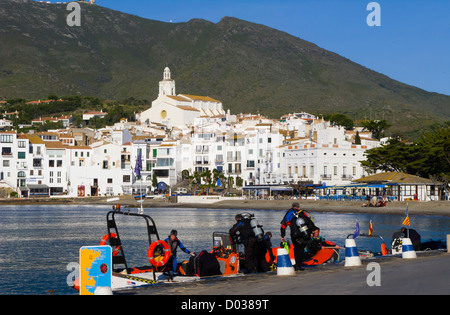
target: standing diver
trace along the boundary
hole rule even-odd
[[[171,255],[169,261],[168,260],[168,265],[172,272],[175,273],[177,268],[177,260],[176,256],[177,252],[176,253],[177,249],[178,246],[181,250],[190,255],[194,257],[195,253],[191,252],[187,249],[184,246],[181,242],[177,237],[177,231],[175,230],[171,230],[169,237],[163,241],[167,242],[171,251]]]
[[[237,214],[235,217],[236,222],[233,226],[229,231],[230,236],[235,244],[243,243],[244,247],[245,262],[248,273],[256,273],[258,264],[257,257],[257,239],[250,224],[249,220],[243,218],[242,214]]]
[[[286,228],[288,225],[290,228],[291,238],[294,246],[295,270],[302,270],[302,262],[307,260],[308,256],[305,252],[305,248],[308,243],[311,239],[313,231],[317,229],[313,222],[311,217],[308,212],[301,210],[299,203],[295,202],[292,204],[292,208],[287,211],[281,222],[281,226],[280,230],[281,236],[281,242],[285,242]]]

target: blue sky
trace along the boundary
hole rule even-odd
[[[201,18],[217,23],[223,16],[230,16],[272,27],[314,43],[323,48],[341,55],[357,63],[402,82],[430,91],[450,95],[450,0],[385,0],[375,1],[381,6],[381,26],[368,27],[366,19],[370,12],[365,9],[372,0],[188,0],[166,0],[162,1],[144,0],[97,0],[98,5],[150,19],[168,22],[185,22],[193,18]]]

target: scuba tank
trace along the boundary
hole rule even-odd
[[[258,221],[253,217],[251,218],[250,224],[256,237],[258,241],[262,241],[264,237],[264,232],[262,229],[262,225],[260,225]]]
[[[304,219],[302,218],[297,218],[295,222],[295,223],[299,230],[300,234],[302,237],[302,238],[306,240],[310,239],[310,235],[308,232],[308,227]]]
[[[243,220],[244,224],[249,223],[251,229],[254,235],[257,239],[258,241],[262,241],[264,237],[264,232],[262,228],[263,226],[259,224],[259,223],[255,217],[254,218],[254,214],[247,213],[243,213],[242,216],[242,222]]]

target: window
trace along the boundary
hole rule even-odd
[[[13,141],[13,135],[0,135],[0,142],[3,143],[12,143]]]
[[[108,184],[112,184],[113,183],[113,179],[112,178],[108,178],[107,181]]]
[[[57,167],[62,167],[62,160],[57,160]]]
[[[18,148],[26,148],[26,141],[18,141]]]
[[[10,161],[8,160],[3,160],[3,167],[9,167],[10,165]]]
[[[55,165],[54,161],[55,162],[56,161],[52,160],[49,160],[49,167],[54,167]]]
[[[131,181],[131,176],[129,175],[123,175],[123,182],[126,183],[132,182]]]
[[[27,153],[23,152],[18,152],[18,159],[25,159],[26,158],[25,155]]]
[[[106,160],[104,161],[103,162],[103,169],[108,169],[108,161]]]
[[[11,156],[12,156],[12,152],[10,147],[3,147],[2,150],[2,155]]]

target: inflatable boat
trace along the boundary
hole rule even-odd
[[[314,255],[310,255],[310,258],[302,263],[302,265],[311,266],[324,264],[324,263],[337,261],[339,257],[339,247],[334,243],[330,241],[324,240],[325,243]],[[289,247],[289,256],[293,265],[295,264],[294,250],[294,246],[291,244]],[[275,247],[277,248],[272,248],[273,254],[276,259],[277,255],[277,251],[279,247]],[[266,259],[269,264],[273,263],[270,258],[268,252],[266,255]]]
[[[236,245],[232,244],[229,234],[224,232],[213,232],[213,249],[209,252],[205,250],[188,261],[178,262],[176,273],[170,272],[169,267],[170,256],[171,256],[169,245],[164,241],[160,239],[154,220],[149,216],[141,213],[121,212],[119,207],[116,206],[114,210],[107,213],[107,227],[108,233],[101,238],[100,245],[109,245],[112,249],[112,275],[111,288],[113,292],[133,288],[170,282],[171,283],[193,281],[214,277],[235,276],[239,273],[239,255]],[[117,215],[124,215],[144,219],[146,226],[148,237],[149,247],[147,253],[149,265],[137,267],[130,267],[126,259],[125,254],[116,220]],[[74,288],[78,291],[80,290],[79,278],[74,281]]]

